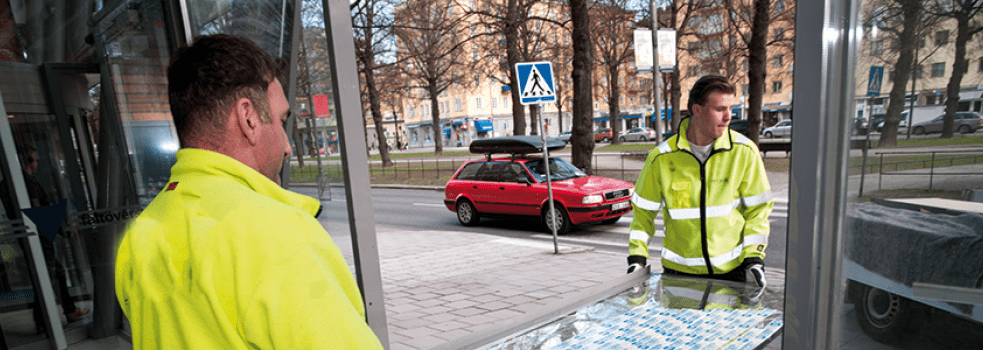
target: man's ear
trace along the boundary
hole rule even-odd
[[[239,98],[234,104],[232,111],[233,115],[231,120],[234,120],[239,132],[246,138],[251,145],[256,145],[258,142],[259,135],[258,135],[260,123],[259,122],[258,116],[251,101],[247,98]]]

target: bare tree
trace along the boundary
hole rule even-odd
[[[708,7],[704,0],[697,1],[683,0],[674,0],[669,2],[663,16],[659,18],[660,27],[665,28],[675,28],[677,35],[677,57],[679,52],[683,52],[689,48],[684,45],[685,39],[697,35],[695,28],[691,23],[694,23],[697,11]],[[681,116],[680,107],[681,101],[680,74],[681,66],[674,71],[666,74],[671,81],[668,85],[672,113],[671,120],[671,128],[674,133],[678,132]]]
[[[376,70],[380,68],[379,57],[387,52],[386,45],[392,34],[392,18],[386,15],[392,4],[386,0],[361,0],[352,4],[351,11],[356,55],[359,65],[359,72],[363,83],[361,91],[367,98],[370,112],[373,120],[383,167],[388,167],[394,165],[389,156],[388,141],[383,124],[383,118],[380,101],[380,89],[376,80]],[[387,64],[380,65],[384,68]]]
[[[922,13],[908,13],[912,18],[906,19],[902,2],[898,0],[878,0],[868,2],[862,10],[863,26],[871,39],[863,41],[862,49],[865,55],[861,55],[861,65],[879,65],[889,69],[889,78],[893,84],[889,94],[889,102],[878,146],[892,146],[896,145],[902,111],[906,108],[904,99],[909,79],[917,79],[922,73],[921,62],[925,62],[937,51],[938,47],[926,48],[924,36],[938,24],[937,17],[926,16]],[[868,81],[858,78],[857,85],[858,92],[863,90]],[[902,75],[904,79],[898,80]]]
[[[956,35],[954,61],[952,67],[952,74],[946,88],[946,105],[941,138],[952,138],[954,133],[954,118],[958,108],[959,94],[962,79],[968,70],[968,61],[966,57],[966,44],[973,35],[983,30],[983,25],[975,16],[983,12],[983,0],[950,0],[946,1],[935,1],[932,13],[955,20],[957,29]]]
[[[410,88],[420,88],[426,90],[431,104],[432,129],[435,142],[435,154],[442,154],[442,144],[440,130],[440,110],[438,96],[454,84],[466,83],[466,74],[460,74],[468,69],[463,59],[462,46],[470,40],[465,37],[461,22],[464,17],[453,15],[457,4],[443,0],[409,0],[396,10],[396,14],[401,20],[402,25],[395,27],[395,33],[402,52],[406,56],[400,58],[406,63],[400,65],[404,73],[413,83]]]
[[[893,84],[889,95],[890,99],[880,137],[878,141],[878,147],[894,147],[897,143],[897,132],[900,121],[901,112],[905,108],[904,103],[907,84],[913,68],[914,54],[918,46],[916,39],[923,16],[920,0],[888,0],[882,3],[886,6],[875,6],[868,16],[874,25],[887,32],[894,33],[892,47],[897,48],[898,55],[892,75]]]
[[[747,104],[748,136],[757,143],[762,124],[762,105],[768,73],[767,62],[770,53],[773,60],[773,67],[780,68],[787,62],[783,57],[790,56],[793,50],[794,34],[786,33],[786,28],[792,28],[794,23],[794,9],[789,2],[782,0],[727,0],[727,11],[728,34],[726,42],[720,41],[719,46],[725,48],[720,60],[715,62],[715,67],[722,71],[732,81],[741,81],[740,77],[747,72],[748,78]],[[780,80],[790,74],[791,70],[772,70],[773,79]]]
[[[474,16],[487,31],[482,35],[491,36],[491,40],[483,40],[492,60],[501,61],[498,66],[490,65],[491,71],[485,73],[509,86],[512,103],[513,135],[525,135],[527,127],[524,107],[520,102],[520,94],[514,68],[517,63],[543,60],[547,51],[553,47],[548,40],[553,34],[562,29],[565,21],[554,19],[555,15],[560,14],[563,9],[558,7],[559,3],[539,0],[506,0],[502,1],[483,1],[481,6],[473,8],[467,7],[466,14]],[[538,135],[537,122],[537,107],[531,104],[530,109],[531,134]],[[499,54],[504,48],[505,56]],[[503,74],[506,79],[499,78]]]
[[[622,141],[617,136],[621,134],[620,112],[621,84],[619,80],[622,66],[635,56],[632,43],[633,34],[633,19],[636,13],[627,9],[628,4],[627,0],[604,0],[596,2],[592,10],[592,33],[595,38],[595,46],[599,60],[599,64],[605,71],[609,116],[611,122],[612,144],[618,144]]]
[[[593,99],[592,88],[593,52],[590,28],[589,0],[570,0],[570,10],[572,22],[573,62],[572,76],[573,80],[573,134],[571,139],[573,143],[571,158],[574,166],[581,168],[589,174],[593,173],[591,158],[594,149],[592,104]]]

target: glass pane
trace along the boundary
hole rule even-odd
[[[952,14],[961,9],[942,5],[950,2],[910,2],[915,11],[903,10],[908,1],[867,1],[860,11],[863,35],[858,52],[855,81],[856,111],[849,160],[848,204],[844,236],[845,301],[837,326],[841,328],[838,349],[976,349],[983,343],[983,305],[975,305],[942,288],[959,288],[979,302],[983,296],[983,260],[978,256],[983,239],[983,176],[983,139],[981,119],[955,119],[952,112],[946,122],[947,107],[953,112],[974,107],[983,94],[983,72],[953,69],[954,64],[971,63],[980,58],[974,54],[956,58],[960,44],[970,53],[983,51],[983,44],[974,38],[959,42],[966,35],[948,35],[961,30]],[[919,74],[920,67],[931,68],[931,74]],[[983,19],[977,10],[969,22]],[[961,86],[952,92],[950,86]]]
[[[188,4],[192,32],[192,36],[222,33],[238,35],[252,39],[274,57],[289,58],[293,24],[293,17],[296,1],[272,0],[248,0],[244,1],[228,0],[188,0]]]

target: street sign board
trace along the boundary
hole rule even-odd
[[[674,71],[677,63],[676,60],[676,31],[673,29],[661,29],[657,32],[658,48],[658,64],[660,72],[669,72]]]
[[[634,35],[634,40],[635,60],[636,70],[640,72],[651,71],[654,65],[654,60],[652,40],[652,32],[648,29],[635,29],[633,33]]]
[[[555,87],[552,72],[552,67],[550,62],[531,62],[529,63],[520,63],[516,64],[516,71],[518,80],[518,87],[520,94],[520,103],[524,105],[536,104],[555,100]]]
[[[884,66],[871,66],[870,69],[867,96],[879,96],[880,94],[881,84],[883,76]]]

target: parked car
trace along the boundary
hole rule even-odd
[[[983,116],[975,112],[956,112],[954,119],[954,123],[953,130],[965,134],[972,133],[983,127]],[[917,135],[932,133],[941,133],[945,115],[943,114],[929,121],[915,124],[913,126],[912,132]]]
[[[557,233],[566,233],[575,225],[589,223],[613,224],[632,210],[630,199],[634,187],[631,183],[609,178],[588,175],[560,158],[551,158],[546,162],[540,153],[542,142],[537,136],[514,136],[473,141],[470,147],[471,153],[486,154],[485,158],[465,162],[446,184],[444,203],[448,210],[455,212],[462,225],[469,226],[477,225],[482,217],[537,217],[547,231],[552,231],[554,215],[557,222]],[[554,209],[550,215],[546,178],[547,164],[549,170],[554,202]],[[565,142],[549,137],[546,142],[550,150],[565,148]],[[504,157],[491,157],[495,153],[511,155]]]
[[[869,125],[873,125],[876,132],[882,132],[884,121],[886,114],[874,114],[871,121]],[[900,116],[899,128],[903,128],[907,127],[908,117],[908,111],[903,111]]]
[[[729,124],[729,128],[742,134],[748,137],[748,121],[745,119],[732,119]]]
[[[792,124],[792,120],[784,120],[773,126],[763,129],[761,133],[765,138],[780,137],[785,137],[791,135]]]
[[[653,129],[646,127],[637,127],[629,130],[618,137],[621,142],[630,141],[646,141],[657,140],[656,133]]]
[[[572,131],[564,131],[560,133],[559,134],[557,138],[566,142],[570,142],[569,141],[572,136]]]
[[[595,142],[607,142],[613,139],[613,137],[612,132],[610,128],[605,128],[601,129],[595,130],[594,134],[594,138]]]

